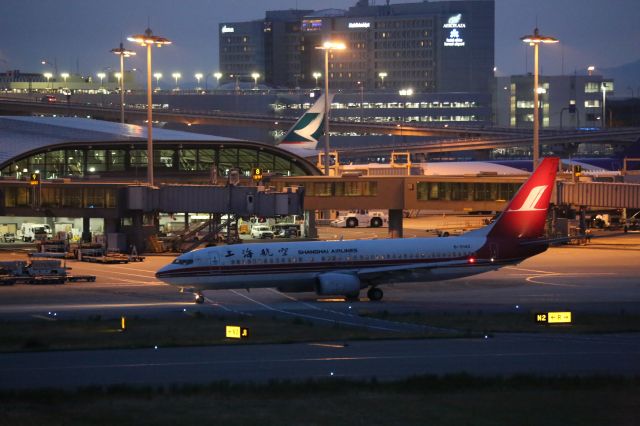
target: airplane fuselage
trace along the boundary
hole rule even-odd
[[[516,263],[522,260],[520,256],[500,257],[495,252],[493,259],[487,248],[487,239],[483,237],[462,237],[373,240],[354,240],[315,242],[258,243],[205,248],[182,255],[156,273],[158,278],[172,285],[202,290],[259,287],[276,287],[288,291],[314,291],[320,275],[330,273],[350,275],[362,277],[362,286],[389,283],[437,281],[473,275],[496,269],[507,264]],[[481,252],[488,252],[485,257],[477,257]]]

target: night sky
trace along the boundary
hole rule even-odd
[[[214,72],[218,67],[218,22],[263,19],[265,10],[297,8],[304,9],[335,8],[348,8],[357,0],[254,0],[236,1],[200,0],[2,0],[0,19],[0,70],[19,69],[24,72],[45,72],[45,67],[39,63],[43,58],[57,63],[59,72],[76,72],[78,63],[81,74],[94,74],[109,67],[118,68],[117,57],[109,52],[123,39],[126,47],[141,52],[140,48],[125,40],[128,35],[144,32],[149,18],[154,33],[172,39],[174,45],[154,51],[154,69],[167,75],[180,70],[186,83],[197,72]],[[499,75],[519,74],[532,70],[532,52],[518,38],[531,33],[537,22],[542,34],[559,37],[561,44],[543,47],[541,55],[541,72],[545,74],[582,73],[590,63],[600,68],[610,68],[640,59],[640,0],[496,0],[496,64]],[[144,71],[145,56],[140,54],[127,65]],[[384,4],[384,0],[370,0],[372,4]],[[395,3],[408,1],[391,0]]]

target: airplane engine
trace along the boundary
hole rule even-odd
[[[357,297],[361,288],[361,284],[360,280],[356,275],[339,273],[326,273],[318,276],[318,282],[316,286],[316,293],[319,295],[340,295],[350,297]]]

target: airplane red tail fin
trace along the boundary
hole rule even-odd
[[[522,186],[488,232],[487,236],[501,238],[540,238],[544,233],[544,228],[551,195],[553,190],[559,162],[559,158],[555,157],[544,158],[531,176]]]

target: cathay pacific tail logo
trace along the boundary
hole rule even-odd
[[[545,209],[534,208],[542,197],[545,191],[548,187],[548,185],[543,185],[539,186],[533,188],[522,205],[519,209],[510,209],[509,211],[515,212],[528,211],[534,211],[547,210]]]
[[[316,113],[306,113],[302,118],[298,124],[282,141],[283,144],[290,143],[300,143],[311,142],[317,144],[318,140],[322,133],[322,127],[324,116],[324,114]]]

